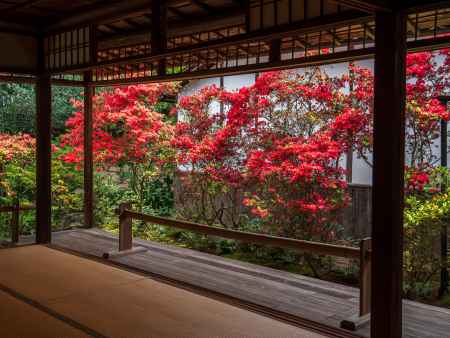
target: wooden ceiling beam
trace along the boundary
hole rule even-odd
[[[198,7],[204,11],[210,14],[213,14],[217,12],[217,11],[215,8],[200,0],[191,0],[191,3]]]
[[[23,2],[22,2],[12,6],[5,8],[7,9],[2,9],[0,13],[0,18],[4,18],[6,17],[12,13],[17,11],[31,6],[43,0],[28,0]]]
[[[410,12],[418,10],[425,10],[435,8],[440,8],[449,7],[449,0],[381,0],[330,0],[339,4],[366,12],[370,13],[381,12],[390,12],[395,9],[406,10]]]
[[[0,32],[19,34],[26,35],[35,36],[38,34],[38,30],[34,27],[29,25],[21,24],[17,24],[4,21],[3,22],[0,18]]]
[[[138,23],[131,19],[124,19],[124,23],[125,22],[129,25],[135,28],[136,29],[142,29],[143,27],[143,25],[138,24]]]
[[[177,8],[175,7],[168,7],[168,10],[177,16],[183,19],[187,17],[188,16]]]
[[[70,27],[86,25],[91,23],[98,24],[110,23],[115,20],[119,20],[134,15],[148,13],[150,12],[151,4],[151,0],[136,0],[132,1],[110,0],[105,2],[101,2],[91,6],[90,10],[86,10],[79,13],[73,14],[65,17],[61,17],[58,21],[45,27],[45,31],[47,32],[64,29]]]
[[[229,11],[224,11],[221,17],[210,16],[201,20],[197,17],[192,18],[185,20],[170,22],[168,33],[168,37],[176,36],[200,32],[205,30],[205,24],[209,30],[214,30],[226,26],[231,26],[243,24],[245,23],[245,10],[231,10]],[[102,49],[118,47],[118,46],[126,44],[136,44],[148,42],[151,32],[151,25],[147,25],[139,29],[134,30],[121,34],[116,34],[102,37],[98,39],[99,48]]]
[[[380,11],[384,12],[388,12],[392,11],[393,7],[393,2],[388,0],[332,0],[333,2],[355,9],[370,13],[380,12]]]
[[[48,25],[43,29],[47,32],[63,29],[68,27],[79,26],[86,24],[98,24],[109,23],[115,20],[119,20],[133,15],[146,14],[150,14],[152,0],[131,0],[127,1],[117,0],[110,0],[108,1],[102,1],[91,6],[88,10],[84,10],[71,15],[59,18],[57,22]],[[208,14],[213,15],[219,19],[223,12],[199,0],[191,0],[193,4],[200,6],[205,10],[209,10]],[[176,5],[187,2],[184,0],[167,0],[167,5],[171,8],[172,12],[178,11],[177,15],[183,13],[175,7]],[[197,15],[193,19],[198,20]],[[243,7],[238,9],[244,11]],[[186,15],[187,19],[190,16]]]

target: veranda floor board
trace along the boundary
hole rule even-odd
[[[359,289],[308,277],[215,256],[187,249],[136,239],[135,245],[145,246],[149,251],[112,260],[127,266],[209,290],[278,311],[297,317],[337,327],[341,321],[357,313],[359,308]],[[404,300],[404,338],[450,338],[450,310]],[[90,229],[54,233],[54,244],[64,248],[100,257],[103,253],[118,248],[117,237],[98,229]],[[371,326],[365,325],[356,333],[368,337]]]

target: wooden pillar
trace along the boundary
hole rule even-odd
[[[404,120],[405,98],[406,23],[406,15],[395,10],[391,12],[376,13],[376,37],[374,97],[374,147],[372,237],[372,272],[371,338],[398,338],[402,336],[402,266],[403,244],[403,215],[404,165],[404,152],[405,124]]]
[[[273,39],[270,44],[269,62],[271,63],[275,63],[280,62],[281,58],[281,39],[277,38],[278,39]]]
[[[84,88],[84,221],[85,227],[90,228],[94,226],[94,198],[93,175],[93,170],[94,166],[93,161],[93,148],[92,144],[93,140],[93,103],[94,87],[90,85],[92,81],[92,72],[89,71],[84,74],[84,80],[86,84]]]
[[[156,55],[164,53],[166,49],[167,45],[167,1],[161,0],[153,0],[151,6],[152,10],[151,19],[152,20],[151,27],[151,51],[152,55]],[[165,75],[166,72],[165,67],[165,59],[158,60],[158,75]]]
[[[11,243],[16,244],[19,242],[20,232],[19,228],[20,218],[20,203],[19,199],[16,199],[13,205],[13,209],[11,219]]]
[[[448,293],[449,278],[448,265],[448,225],[444,224],[441,229],[441,262],[440,283],[439,296],[442,297]],[[441,122],[441,167],[447,168],[448,137],[448,132],[447,121],[443,120]],[[447,182],[443,182],[441,188],[442,193],[447,191]],[[442,103],[447,107],[449,102],[441,99],[441,103]]]
[[[36,143],[36,243],[47,243],[51,242],[51,109],[52,96],[51,93],[51,80],[49,75],[45,73],[43,39],[40,39],[39,46],[39,59],[38,61],[39,73],[36,84],[36,134],[37,138]]]
[[[364,316],[370,313],[371,289],[371,271],[372,273],[370,252],[371,248],[371,238],[364,238],[360,243],[360,313],[360,317]]]
[[[124,210],[131,210],[133,205],[129,202],[125,203],[119,204],[119,232],[120,230],[119,237],[119,251],[124,251],[132,249],[132,243],[133,239],[132,230],[132,219],[124,214]]]

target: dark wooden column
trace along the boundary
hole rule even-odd
[[[50,76],[45,73],[45,69],[43,51],[43,42],[41,38],[40,44],[38,61],[39,71],[36,86],[36,134],[37,138],[36,145],[36,238],[36,243],[47,243],[51,242],[51,122],[52,100]]]
[[[151,53],[154,55],[162,54],[166,50],[167,44],[167,1],[161,0],[153,0],[151,6],[152,11],[151,18],[152,21],[151,26]],[[158,75],[163,75],[166,73],[165,66],[165,60],[161,59],[158,63]]]
[[[270,44],[269,62],[274,63],[280,62],[281,58],[281,39],[277,38],[278,39],[273,39]]]
[[[84,80],[86,84],[84,88],[84,219],[85,227],[90,228],[94,226],[94,198],[93,175],[93,149],[92,145],[93,137],[93,117],[92,113],[93,107],[94,86],[89,85],[92,81],[92,73],[89,71],[84,74]]]
[[[403,210],[404,170],[404,151],[405,125],[404,121],[405,93],[406,26],[406,15],[397,11],[376,13],[375,89],[374,108],[374,158],[373,181],[373,209],[372,220],[373,228],[372,239],[372,297],[371,320],[371,338],[397,338],[402,336],[402,266],[403,244]]]

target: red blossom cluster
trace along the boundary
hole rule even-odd
[[[111,166],[121,163],[139,163],[160,158],[154,156],[160,147],[169,142],[172,131],[170,124],[164,123],[162,114],[156,111],[154,107],[163,98],[168,96],[175,97],[178,91],[178,85],[174,83],[165,83],[163,84],[140,85],[116,88],[112,91],[105,91],[94,97],[93,122],[93,145],[94,161],[101,166]],[[74,101],[74,106],[80,109],[67,121],[66,125],[70,131],[62,137],[62,146],[70,146],[70,151],[63,155],[63,160],[72,163],[82,163],[84,151],[84,136],[83,132],[84,116],[82,109],[82,102]]]
[[[406,116],[406,148],[409,165],[411,167],[418,168],[423,167],[425,163],[432,163],[436,160],[433,151],[434,140],[439,137],[440,121],[443,120],[448,121],[450,117],[450,113],[443,104],[436,99],[438,96],[443,95],[450,85],[450,49],[443,49],[436,53],[426,52],[408,54],[407,59],[407,93]]]
[[[407,178],[406,187],[408,192],[423,192],[426,185],[430,183],[430,178],[428,173],[424,171],[416,171],[412,170]]]
[[[254,85],[235,91],[222,90],[214,86],[202,89],[198,94],[184,98],[179,102],[178,111],[181,120],[177,125],[173,145],[178,151],[177,161],[189,171],[207,180],[215,181],[230,187],[238,187],[248,195],[243,202],[257,216],[261,218],[276,231],[282,231],[281,235],[294,236],[303,238],[331,234],[323,229],[331,222],[336,222],[338,211],[349,202],[345,189],[344,172],[337,162],[348,149],[355,135],[360,134],[366,125],[363,110],[344,106],[349,97],[345,92],[346,79],[331,79],[318,68],[306,73],[286,72],[270,72],[260,75]],[[290,224],[292,230],[284,231]],[[223,108],[214,110],[219,105]]]

